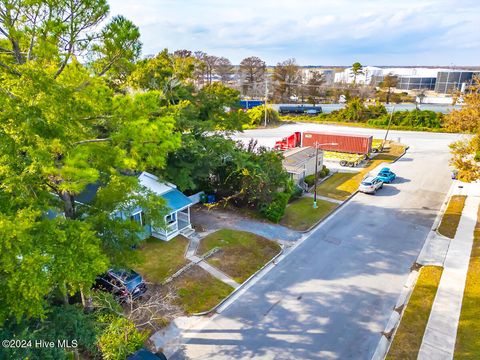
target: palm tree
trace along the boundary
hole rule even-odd
[[[363,74],[363,67],[361,63],[357,62],[354,62],[352,66],[352,70],[354,75],[354,79],[353,83],[356,84],[356,79],[357,75],[362,74]]]

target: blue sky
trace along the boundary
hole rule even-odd
[[[154,54],[165,48],[172,51],[178,49],[201,50],[213,55],[228,57],[235,65],[245,57],[255,55],[272,65],[293,56],[300,65],[349,65],[356,61],[366,65],[480,65],[480,0],[259,0],[234,1],[226,0],[110,0],[111,15],[122,14],[137,24],[141,30],[144,55]]]

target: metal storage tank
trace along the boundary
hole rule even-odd
[[[323,150],[359,154],[366,154],[371,152],[372,146],[373,136],[357,135],[350,135],[333,133],[319,132],[303,132],[302,137],[302,147],[309,146],[315,147],[315,144],[335,143],[338,145],[320,145],[319,148]]]

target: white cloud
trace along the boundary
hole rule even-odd
[[[236,64],[244,57],[254,55],[262,57],[270,64],[295,56],[302,64],[349,64],[356,60],[378,64],[394,63],[408,65],[436,63],[477,64],[480,57],[480,34],[477,21],[480,15],[480,2],[472,0],[405,0],[398,2],[379,0],[338,0],[334,2],[325,0],[246,0],[239,2],[215,0],[145,0],[138,2],[127,0],[110,0],[112,14],[123,14],[135,22],[141,29],[145,55],[155,53],[166,47],[171,50],[186,48],[229,57]]]

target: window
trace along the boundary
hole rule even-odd
[[[166,223],[169,224],[174,223],[176,220],[176,213],[172,213],[168,215],[165,218]]]
[[[143,223],[143,213],[141,210],[140,212],[133,214],[130,218],[131,220],[136,222],[140,224],[142,227]]]

